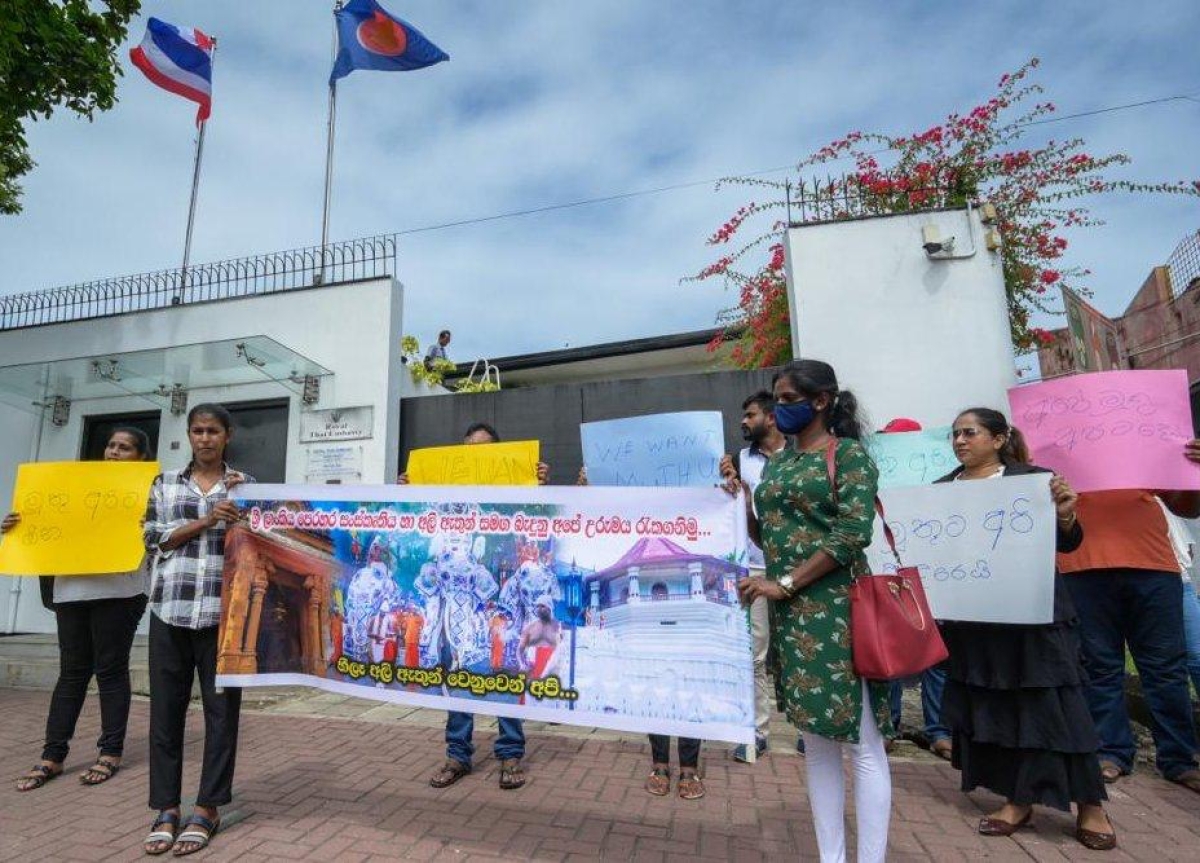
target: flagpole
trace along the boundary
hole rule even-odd
[[[201,171],[204,137],[207,124],[207,119],[199,123],[199,130],[196,140],[192,183],[181,272],[180,293],[175,299],[182,302],[182,294],[187,286],[195,213],[198,195],[198,187]],[[217,40],[213,38],[210,59],[210,70],[215,61],[215,55],[217,47]]]
[[[326,252],[328,243],[334,144],[335,138],[336,98],[336,80],[331,80],[329,86],[327,130],[327,145],[320,256],[321,260],[319,273],[316,280],[318,284],[324,283]],[[336,63],[338,46],[337,12],[341,10],[343,3],[339,0],[334,5],[334,21],[332,45],[332,63]]]

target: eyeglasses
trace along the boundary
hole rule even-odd
[[[967,427],[959,429],[953,429],[950,433],[950,440],[956,440],[960,437],[968,439],[972,439],[980,434],[980,429],[973,427]]]

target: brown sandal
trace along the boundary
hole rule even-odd
[[[659,767],[654,767],[647,778],[645,784],[645,790],[652,795],[661,797],[669,794],[671,785],[670,772],[669,768]]]
[[[501,762],[499,786],[502,790],[514,790],[523,787],[526,783],[526,778],[519,759],[506,759]]]
[[[471,768],[467,765],[453,759],[449,759],[429,781],[431,786],[439,789],[449,787],[471,772]]]
[[[91,786],[101,784],[114,777],[120,769],[120,763],[106,760],[102,756],[95,764],[79,775],[80,784]]]
[[[44,764],[38,764],[31,768],[29,772],[16,780],[16,791],[25,792],[38,789],[62,774],[62,768],[56,771]]]
[[[705,796],[705,788],[698,774],[695,770],[685,770],[681,769],[678,787],[678,795],[681,799],[688,800],[697,800]]]
[[[930,748],[931,753],[944,760],[948,761],[952,760],[953,747],[951,741],[944,739],[939,739],[932,744]]]

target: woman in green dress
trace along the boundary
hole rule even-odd
[[[878,473],[860,438],[863,426],[853,394],[840,390],[833,368],[815,359],[790,362],[774,379],[775,416],[778,429],[793,438],[793,445],[770,458],[747,512],[750,536],[764,549],[768,575],[745,579],[738,590],[747,605],[760,595],[773,601],[772,640],[781,658],[781,687],[787,719],[802,732],[806,746],[808,792],[822,861],[845,860],[843,752],[849,752],[854,767],[859,861],[881,861],[885,859],[891,798],[891,785],[884,738],[892,735],[885,684],[868,683],[855,675],[852,664],[849,589],[854,573],[866,572],[865,549],[871,540]],[[832,449],[836,488],[831,485],[827,460]]]

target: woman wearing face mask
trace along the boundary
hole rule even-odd
[[[871,541],[878,470],[860,442],[863,426],[853,394],[840,390],[834,370],[824,362],[803,359],[789,363],[774,378],[775,420],[779,432],[792,437],[792,445],[773,456],[766,466],[746,514],[751,538],[764,550],[767,576],[746,578],[738,588],[744,604],[763,596],[774,603],[772,641],[778,648],[782,669],[782,693],[786,718],[802,732],[807,752],[808,792],[822,861],[845,860],[843,752],[848,752],[854,764],[859,861],[885,860],[892,788],[885,750],[885,737],[891,734],[887,685],[870,683],[855,676],[852,663],[849,588],[855,572],[866,572],[865,548]],[[832,453],[835,486],[831,485],[828,459]]]
[[[99,693],[102,732],[98,741],[99,757],[93,765],[78,777],[84,785],[98,785],[112,778],[120,768],[131,700],[129,661],[133,638],[147,603],[147,580],[143,567],[129,573],[105,576],[54,578],[53,600],[60,650],[60,674],[52,695],[41,762],[16,781],[17,791],[36,790],[61,774],[91,677],[95,676]],[[140,428],[121,426],[112,431],[104,452],[105,461],[144,461],[150,457],[150,441]],[[20,512],[9,513],[0,524],[0,531],[7,533],[20,523]]]
[[[950,654],[941,715],[953,733],[953,765],[961,770],[964,792],[981,786],[1005,797],[1004,806],[980,820],[978,832],[986,836],[1009,836],[1029,824],[1035,803],[1069,811],[1072,802],[1079,807],[1075,838],[1091,850],[1115,849],[1116,835],[1101,805],[1106,795],[1097,754],[1099,741],[1087,706],[1076,612],[1061,576],[1055,572],[1054,622],[1042,625],[944,622],[943,635]],[[959,414],[952,427],[953,447],[961,466],[937,482],[970,481],[1047,472],[1029,463],[1029,455],[1020,432],[1001,413],[987,408],[972,408]],[[1082,545],[1083,533],[1075,513],[1077,494],[1057,475],[1049,483],[1057,514],[1057,551],[1067,554]]]

